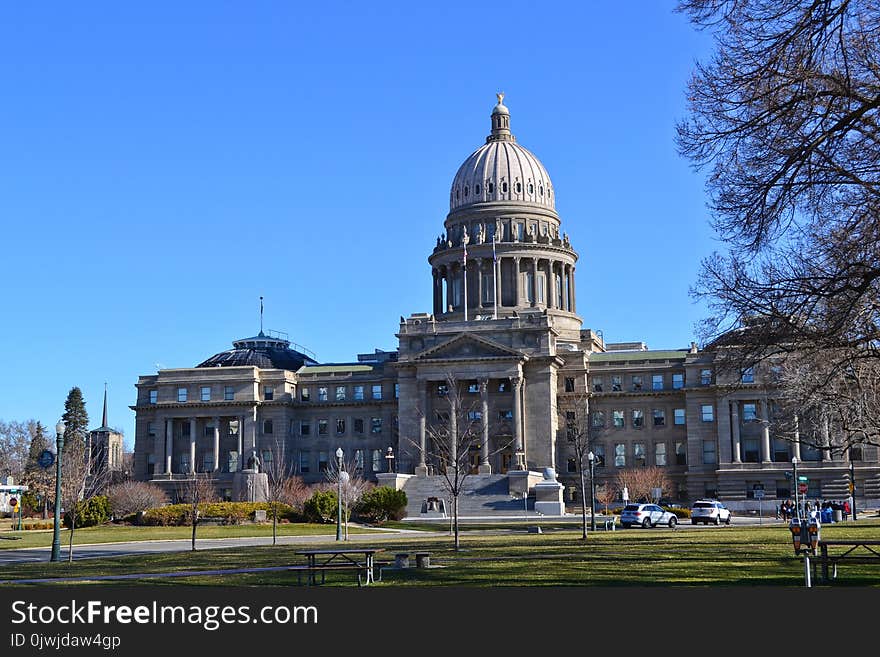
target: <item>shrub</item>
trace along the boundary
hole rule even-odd
[[[23,530],[34,530],[53,529],[54,525],[54,521],[49,521],[45,522],[35,522],[23,524]]]
[[[689,508],[681,507],[671,507],[663,506],[662,508],[667,511],[674,513],[678,518],[690,518],[691,512]]]
[[[214,502],[199,505],[199,514],[201,518],[219,518],[223,524],[240,524],[248,519],[252,519],[256,510],[266,510],[268,519],[272,519],[272,504],[268,502]],[[146,525],[170,526],[190,524],[190,504],[178,504],[165,506],[148,510],[143,514],[141,522]],[[295,522],[301,519],[290,505],[278,503],[278,515],[280,520],[284,519]],[[335,511],[332,519],[335,520]]]
[[[79,502],[75,505],[74,510],[76,514],[76,528],[95,526],[109,522],[110,518],[110,504],[107,496],[101,496],[93,497]],[[63,524],[68,530],[71,526],[72,514],[69,510],[64,517]]]
[[[385,486],[379,486],[364,493],[356,510],[358,515],[371,522],[382,523],[391,520],[399,520],[404,517],[407,503],[407,497],[404,491]]]
[[[335,491],[331,490],[319,490],[314,492],[310,498],[306,500],[303,506],[303,513],[307,521],[317,523],[328,523],[335,522],[337,514],[337,496]]]
[[[114,517],[121,517],[162,506],[167,500],[164,491],[157,486],[146,482],[136,481],[126,481],[109,487],[107,494]]]

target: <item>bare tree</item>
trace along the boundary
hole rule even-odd
[[[36,429],[36,421],[30,420],[23,422],[14,421],[10,422],[0,421],[0,477],[12,476],[16,482],[22,482],[28,462],[30,444]]]
[[[589,461],[588,457],[596,437],[596,431],[592,426],[590,410],[590,395],[588,391],[560,395],[558,405],[561,413],[566,440],[570,446],[575,461],[580,484],[582,520],[582,539],[587,540],[587,501],[592,493],[586,482],[586,474],[589,470]]]
[[[840,389],[850,400],[832,411],[847,430],[843,440],[880,444],[880,424],[872,419],[872,401],[877,395],[877,364],[880,359],[880,77],[877,70],[880,59],[880,4],[875,0],[684,0],[678,6],[699,27],[714,31],[717,47],[710,62],[699,65],[689,85],[690,116],[678,126],[679,150],[699,167],[712,168],[707,183],[716,231],[729,247],[728,254],[716,254],[704,261],[694,295],[708,301],[711,313],[700,330],[705,341],[736,346],[733,366],[781,358],[804,378],[784,394],[793,408],[829,400]]]
[[[336,458],[324,473],[330,487],[337,495],[340,489],[340,479],[341,477],[342,504],[344,531],[344,540],[348,540],[348,525],[352,509],[360,500],[366,491],[372,487],[372,483],[363,477],[363,465],[353,457],[342,463],[342,470],[340,471]]]
[[[65,442],[62,454],[62,476],[61,489],[62,505],[69,516],[71,525],[68,536],[68,561],[73,562],[73,544],[77,518],[77,507],[82,503],[98,495],[105,488],[108,474],[106,470],[95,473],[91,473],[87,443],[80,436],[76,436],[71,440]]]
[[[268,484],[267,497],[271,507],[272,519],[272,531],[273,545],[277,545],[277,528],[279,511],[278,504],[288,504],[293,505],[304,501],[306,494],[306,487],[301,478],[294,476],[294,465],[288,462],[284,440],[278,438],[267,455],[269,459],[263,458],[263,470],[267,475]]]
[[[608,506],[616,500],[620,492],[614,486],[611,482],[606,482],[597,488],[596,498],[604,507],[606,516],[608,513]]]
[[[191,550],[196,552],[196,545],[197,527],[200,519],[199,506],[216,500],[216,491],[208,473],[197,473],[191,473],[190,478],[182,481],[178,489],[178,497],[190,506],[188,514],[192,529],[191,540]]]
[[[108,487],[107,494],[114,517],[122,517],[161,506],[168,500],[164,491],[156,485],[141,481],[127,480]]]
[[[659,489],[662,494],[671,490],[672,482],[664,468],[655,466],[637,467],[624,469],[619,471],[616,478],[616,487],[620,492],[626,487],[629,493],[629,498],[633,500],[652,501],[654,489]]]

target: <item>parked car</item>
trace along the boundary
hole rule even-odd
[[[638,525],[644,528],[649,528],[658,525],[667,525],[671,528],[674,528],[678,521],[677,516],[673,513],[665,510],[655,504],[650,504],[643,503],[639,504],[627,504],[621,513],[621,527],[628,528],[634,525]]]
[[[728,525],[730,524],[731,516],[730,510],[717,500],[704,499],[695,501],[691,509],[691,520],[692,524],[696,524],[700,523],[707,524],[711,523],[718,525],[723,522]]]

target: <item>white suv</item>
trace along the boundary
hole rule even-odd
[[[723,522],[728,525],[730,524],[731,516],[730,510],[717,500],[704,499],[695,501],[691,509],[691,520],[692,524],[697,524],[701,522],[704,524],[714,523],[716,526]]]

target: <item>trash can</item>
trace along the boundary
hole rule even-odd
[[[842,522],[843,518],[842,514],[842,510],[836,508],[833,512],[833,516],[834,522]]]

